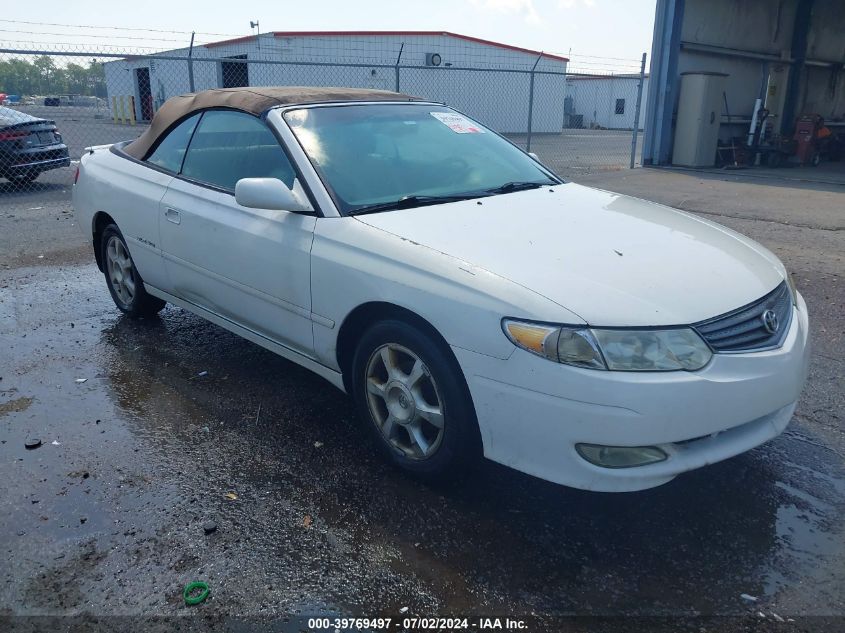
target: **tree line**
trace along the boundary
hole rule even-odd
[[[63,66],[57,66],[52,56],[38,56],[29,60],[25,58],[12,58],[5,60],[0,59],[0,92],[24,96],[31,95],[45,95],[74,94],[105,97],[106,91],[103,65],[93,59],[84,64],[70,62]]]

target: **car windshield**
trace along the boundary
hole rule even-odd
[[[446,107],[428,104],[363,104],[296,109],[286,112],[285,118],[329,190],[342,213],[351,214],[425,205],[496,194],[558,183],[557,179],[529,156],[501,137],[474,121]]]

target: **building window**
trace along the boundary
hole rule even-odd
[[[221,61],[221,84],[222,88],[229,88],[250,86],[248,63],[245,61]],[[228,60],[247,60],[247,55],[236,55],[225,58]]]
[[[620,115],[625,113],[625,99],[616,99],[615,110],[615,114]]]

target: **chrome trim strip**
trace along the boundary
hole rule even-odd
[[[28,163],[10,165],[7,169],[14,169],[30,167],[37,166],[43,166],[55,163],[65,163],[70,164],[70,157],[64,157],[64,158],[44,160],[45,161],[39,161]]]

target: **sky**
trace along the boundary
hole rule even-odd
[[[0,47],[16,48],[28,41],[64,46],[84,42],[101,48],[109,45],[132,49],[140,47],[166,49],[184,46],[194,29],[199,43],[251,34],[250,20],[259,20],[261,31],[332,30],[445,30],[524,47],[572,56],[573,64],[584,70],[630,70],[651,45],[655,0],[342,0],[310,0],[306,2],[287,2],[283,0],[251,0],[247,3],[228,0],[206,0],[200,3],[175,0],[144,0],[138,2],[42,0],[37,6],[22,2],[5,2],[0,18]],[[27,24],[23,22],[36,22],[52,24]]]

